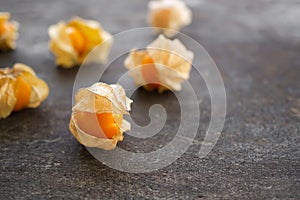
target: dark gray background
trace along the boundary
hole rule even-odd
[[[104,0],[66,1],[56,0],[51,1],[41,0],[1,0],[0,11],[8,11],[12,13],[12,17],[21,24],[17,50],[0,54],[0,67],[7,67],[19,61],[33,67],[39,76],[48,82],[51,92],[47,100],[38,109],[29,109],[13,114],[8,118],[0,121],[1,166],[0,199],[31,198],[118,198],[173,198],[186,199],[223,197],[228,198],[266,199],[265,198],[300,199],[300,167],[299,163],[300,123],[300,1],[258,0],[251,1],[219,0],[189,0],[188,5],[193,9],[193,23],[181,31],[196,40],[206,48],[218,66],[225,83],[228,103],[226,123],[221,137],[212,152],[204,159],[198,159],[197,154],[210,117],[210,102],[205,87],[199,97],[201,101],[201,122],[198,135],[194,143],[184,155],[171,165],[161,170],[145,174],[133,174],[116,171],[105,166],[91,156],[87,150],[76,141],[68,131],[68,122],[70,115],[73,83],[78,67],[68,70],[56,68],[53,57],[49,52],[47,46],[48,40],[47,27],[61,20],[67,20],[74,15],[99,20],[105,29],[114,34],[132,28],[146,26],[147,1],[135,0],[128,1]],[[133,97],[136,103],[133,109],[133,117],[141,124],[149,122],[147,107],[164,99],[170,99],[168,110],[170,120],[165,131],[178,123],[178,104],[172,93],[158,94],[138,90]],[[148,141],[135,139],[125,135],[125,141],[119,145],[126,149],[136,151],[154,149],[170,140],[172,135],[162,132],[159,137],[155,137]],[[115,74],[122,74],[125,70],[120,66],[107,71],[103,81],[111,82]],[[191,83],[197,86],[199,79],[196,75],[192,75]]]

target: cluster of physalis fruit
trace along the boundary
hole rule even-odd
[[[142,86],[149,91],[156,90],[160,93],[166,90],[181,91],[181,83],[189,78],[192,63],[194,54],[185,47],[178,39],[172,40],[167,38],[175,35],[177,30],[191,23],[191,12],[181,0],[158,0],[149,2],[148,22],[158,31],[163,33],[143,50],[137,50],[133,49],[124,61],[124,66],[129,70],[129,74],[138,86]],[[126,96],[125,91],[121,85],[109,85],[101,82],[97,82],[89,87],[77,90],[70,120],[69,128],[74,137],[82,144],[89,147],[95,147],[107,150],[115,149],[118,141],[123,141],[123,132],[130,129],[130,123],[123,119],[123,115],[128,113],[132,101]],[[68,22],[62,21],[49,27],[48,31],[49,37],[49,48],[56,58],[56,64],[61,67],[68,68],[80,65],[93,49],[93,56],[89,57],[89,61],[101,63],[106,63],[113,40],[112,35],[103,29],[99,22],[92,20],[86,20],[75,16]],[[25,108],[36,108],[46,99],[49,93],[48,85],[38,77],[32,68],[23,64],[16,64],[11,68],[0,68],[0,118],[5,118],[15,111],[19,111]],[[10,20],[10,13],[0,13],[0,50],[4,51],[16,48],[16,40],[18,36],[18,23]],[[101,44],[102,48],[98,50],[94,48]]]

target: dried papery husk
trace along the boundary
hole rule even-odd
[[[18,37],[18,30],[19,24],[15,21],[9,21],[10,17],[10,13],[6,12],[0,12],[0,27],[1,25],[1,24],[5,24],[10,28],[1,28],[4,30],[0,31],[0,50],[6,51],[7,50],[11,50],[16,48],[16,41]]]
[[[187,7],[183,1],[179,0],[156,0],[154,1],[150,1],[148,5],[149,9],[148,18],[148,22],[149,22],[151,26],[155,27],[155,30],[159,32],[163,32],[166,36],[171,37],[173,37],[181,28],[190,24],[192,20],[192,14],[191,10]]]
[[[0,70],[0,118],[5,118],[10,115],[14,108],[16,104],[17,100],[16,91],[15,91],[17,79],[19,76],[30,86],[31,90],[29,101],[25,108],[35,108],[39,106],[41,102],[45,100],[49,94],[49,89],[47,83],[37,77],[33,69],[28,66],[23,64],[17,63],[11,68],[5,68]]]
[[[65,68],[69,68],[73,67],[82,63],[89,53],[96,47],[101,44],[101,48],[96,48],[91,55],[88,60],[89,62],[106,63],[107,59],[113,40],[111,34],[102,29],[101,24],[95,21],[91,20],[85,20],[79,17],[75,17],[66,23],[62,21],[56,24],[49,27],[48,32],[50,38],[49,47],[52,52],[56,57],[56,64],[60,66]],[[80,33],[84,39],[85,44],[84,51],[80,52],[74,47],[70,38],[67,31],[69,27],[77,29]]]
[[[96,137],[90,134],[85,132],[78,126],[78,122],[76,118],[77,113],[80,112],[94,113],[96,118],[96,114],[107,113],[112,113],[114,116],[127,114],[130,109],[131,99],[127,98],[124,90],[121,85],[110,85],[103,83],[96,83],[91,86],[87,88],[80,89],[76,94],[75,99],[76,103],[73,108],[69,127],[71,132],[78,141],[82,144],[89,147],[94,147],[103,149],[108,150],[114,149],[118,141],[123,141],[123,132],[129,130],[130,130],[130,123],[123,119],[119,122],[115,117],[115,121],[119,129],[118,134],[111,138],[102,138]]]
[[[3,118],[5,118],[10,115],[17,101],[17,99],[15,96],[14,90],[15,82],[15,78],[11,76],[9,76],[5,77],[0,74],[0,119]]]
[[[181,90],[181,83],[189,78],[190,71],[194,56],[193,52],[187,50],[183,44],[177,39],[173,40],[168,39],[162,35],[159,35],[159,37],[147,46],[146,50],[132,50],[124,62],[125,67],[130,70],[129,74],[135,81],[138,86],[144,86],[147,90],[147,83],[143,76],[142,70],[142,60],[147,54],[151,57],[158,72],[158,76],[160,81],[160,85],[157,91],[162,92],[166,90],[172,90],[177,91]]]

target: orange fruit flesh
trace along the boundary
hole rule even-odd
[[[19,111],[25,108],[29,103],[32,90],[31,86],[20,76],[19,75],[16,79],[15,92],[15,94],[17,101],[13,109],[13,111]]]
[[[86,43],[84,36],[81,34],[79,30],[73,27],[67,27],[66,31],[70,39],[73,46],[78,53],[81,54],[85,51]]]
[[[3,21],[2,23],[0,20],[0,35],[9,30],[12,30],[13,28],[13,24],[12,24],[8,22]]]
[[[115,136],[119,134],[119,128],[116,122],[118,120],[122,121],[123,118],[122,115],[114,115],[111,113],[99,113],[101,114],[86,112],[79,111],[77,112],[76,113],[76,117],[77,123],[80,129],[84,131],[86,133],[90,135],[94,136],[98,138],[106,138],[111,139]],[[114,118],[116,117],[117,119]]]
[[[142,67],[141,70],[143,77],[146,83],[148,83],[147,86],[149,88],[154,89],[159,87],[160,85],[160,81],[158,75],[158,71],[155,65],[153,60],[147,53],[143,58],[141,62]]]

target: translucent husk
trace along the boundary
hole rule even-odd
[[[106,63],[107,59],[112,43],[112,36],[108,32],[104,31],[99,23],[95,21],[91,20],[85,20],[78,17],[75,17],[66,23],[62,21],[56,24],[49,27],[48,32],[50,38],[49,47],[52,52],[56,57],[56,64],[62,67],[66,68],[70,68],[76,65],[81,64],[88,54],[98,45],[102,44],[101,48],[96,48],[92,55],[88,60],[89,62]],[[73,46],[71,41],[67,33],[67,27],[72,27],[79,31],[84,36],[86,44],[85,50],[83,53],[79,53]]]
[[[177,32],[176,31],[172,31],[171,29],[175,30],[179,30],[183,27],[190,24],[192,20],[192,13],[190,9],[185,5],[183,1],[179,0],[156,0],[154,1],[150,1],[148,5],[149,9],[148,18],[150,25],[156,28],[156,31],[160,32],[162,31],[165,35],[169,37],[173,37]]]
[[[149,89],[146,82],[143,77],[141,69],[142,65],[141,64],[142,60],[147,53],[153,60],[159,76],[160,84],[158,91],[161,92],[168,89],[177,91],[181,90],[181,83],[189,78],[189,75],[194,55],[193,52],[187,50],[185,47],[178,39],[172,40],[166,38],[161,34],[157,39],[147,46],[147,50],[132,50],[129,55],[125,60],[124,64],[126,68],[130,70],[129,75],[134,79],[136,84],[140,86],[144,85],[145,89]]]
[[[19,24],[15,21],[9,21],[10,17],[10,13],[6,12],[0,12],[0,23],[9,23],[10,25],[10,26],[9,30],[5,30],[4,32],[0,34],[0,50],[6,51],[5,50],[15,49],[16,47],[16,41],[18,37],[18,30]]]
[[[123,132],[129,130],[130,130],[130,123],[123,119],[121,123],[117,123],[119,128],[119,134],[110,139],[106,138],[100,138],[90,135],[79,128],[76,118],[76,112],[86,112],[98,114],[103,113],[111,113],[115,115],[120,115],[127,114],[130,109],[131,99],[127,98],[124,89],[119,85],[108,85],[104,83],[96,83],[91,86],[87,88],[80,89],[76,94],[75,99],[76,103],[72,109],[72,113],[70,121],[69,129],[76,139],[82,144],[89,147],[94,147],[103,149],[108,150],[114,149],[118,141],[123,141]]]
[[[17,63],[11,68],[5,68],[0,70],[0,118],[5,118],[11,114],[17,101],[15,90],[16,81],[18,76],[21,76],[31,87],[31,94],[28,105],[25,107],[31,108],[35,108],[39,106],[47,97],[49,93],[49,89],[47,84],[42,80],[38,78],[33,70],[28,66],[23,64]]]

